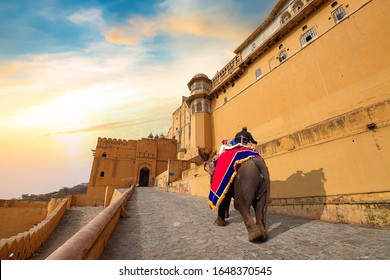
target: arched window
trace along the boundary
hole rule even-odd
[[[285,61],[288,57],[287,51],[285,50],[283,50],[279,55],[279,60],[281,63]]]
[[[336,7],[338,4],[337,0],[336,2],[335,0],[331,5],[332,8]]]
[[[201,112],[202,110],[202,104],[199,100],[196,105],[196,110],[197,112]]]
[[[204,107],[204,111],[206,112],[210,112],[209,105],[209,103],[207,102],[205,102]]]
[[[104,171],[101,171],[100,173],[100,177],[104,177],[105,174]]]

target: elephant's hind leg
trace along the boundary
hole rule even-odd
[[[248,240],[251,241],[264,241],[265,239],[265,231],[264,227],[260,226],[255,222],[250,213],[249,207],[246,208],[240,207],[235,208],[239,211],[243,218],[245,226],[246,226],[248,233]]]
[[[253,205],[253,206],[255,210],[256,220],[256,224],[261,228],[259,229],[263,232],[263,236],[258,240],[263,241],[267,240],[266,229],[266,212],[268,204],[268,192],[265,193],[263,193],[259,200],[256,201]]]

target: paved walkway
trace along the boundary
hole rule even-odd
[[[43,260],[45,259],[63,244],[103,210],[103,206],[95,207],[90,206],[84,207],[79,207],[73,206],[67,210],[62,218],[53,232],[49,237],[33,255],[30,259],[33,260]]]
[[[232,206],[228,225],[224,227],[213,226],[213,222],[216,217],[216,212],[210,209],[206,202],[206,198],[189,196],[172,193],[168,193],[156,188],[139,187],[127,203],[126,208],[131,217],[120,219],[100,259],[116,260],[138,259],[142,260],[197,259],[218,259],[222,260],[237,259],[264,259],[268,260],[293,259],[303,260],[310,259],[319,259],[323,260],[334,259],[390,259],[390,228],[384,229],[375,229],[343,224],[335,224],[279,215],[268,215],[268,241],[264,243],[252,243],[247,241],[247,232],[240,214]]]

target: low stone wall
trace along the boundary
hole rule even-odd
[[[116,192],[120,192],[122,190],[115,190],[111,200],[110,205],[106,208],[90,222],[48,257],[47,260],[86,260],[84,259],[94,260],[99,259],[107,242],[117,223],[121,215],[127,214],[123,208],[129,198],[134,192],[136,186],[133,185],[119,196]]]
[[[0,260],[24,260],[30,258],[32,255],[52,233],[61,219],[67,209],[70,205],[70,197],[49,202],[47,218],[28,230],[11,237],[2,239],[0,241]],[[54,209],[53,208],[54,205],[58,205]]]
[[[207,197],[209,193],[210,181],[210,175],[204,170],[203,165],[199,165],[201,166],[196,166],[183,172],[182,173],[182,179],[177,181],[171,182],[167,185],[167,172],[163,173],[156,177],[155,186],[166,191],[190,195],[198,196]]]
[[[390,227],[390,192],[380,192],[378,193],[368,193],[341,195],[337,195],[321,197],[280,198],[271,198],[269,209],[269,213],[303,217],[304,218],[328,221],[338,223],[346,223],[366,226],[381,227]]]

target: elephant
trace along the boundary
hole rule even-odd
[[[248,232],[248,237],[249,241],[266,241],[267,237],[266,230],[266,214],[269,201],[270,189],[270,178],[268,169],[263,158],[259,157],[252,157],[252,158],[242,163],[236,171],[236,175],[231,185],[224,198],[218,206],[218,216],[214,223],[217,226],[225,226],[226,222],[225,219],[229,217],[229,207],[231,198],[234,198],[234,208],[239,211],[243,219]],[[212,177],[215,170],[216,165],[215,161],[208,161],[204,163],[204,168]],[[256,220],[255,222],[250,213],[250,209],[251,205],[254,208]]]

